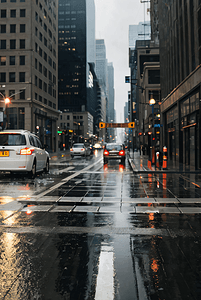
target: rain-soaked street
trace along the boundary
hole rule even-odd
[[[107,165],[103,165],[102,150],[86,158],[51,160],[49,174],[38,174],[35,179],[30,179],[26,176],[5,174],[0,175],[1,260],[0,299],[13,300],[30,300],[34,299],[47,300],[98,300],[191,299],[201,299],[201,175],[194,173],[163,172],[159,173],[151,172],[135,172],[131,168],[127,158],[125,166],[113,161]],[[140,166],[142,158],[137,153],[135,159],[136,166]]]

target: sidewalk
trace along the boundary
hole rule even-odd
[[[145,172],[150,171],[148,172],[167,173],[189,173],[200,174],[201,176],[201,170],[196,170],[193,167],[184,165],[185,164],[174,165],[172,161],[168,161],[167,164],[167,169],[165,170],[164,171],[162,167],[161,164],[159,168],[154,167],[156,166],[152,164],[147,155],[140,155],[140,154],[139,150],[138,152],[129,151],[131,152],[128,152],[129,162],[134,172]]]

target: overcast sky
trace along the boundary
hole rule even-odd
[[[130,90],[130,84],[125,84],[125,76],[130,74],[128,60],[128,45],[129,25],[138,25],[138,23],[144,21],[144,15],[145,15],[145,21],[149,20],[149,16],[146,14],[144,14],[144,8],[147,9],[147,3],[144,4],[140,3],[140,0],[94,0],[96,9],[96,39],[104,39],[106,46],[106,55],[109,62],[113,62],[114,70],[114,77],[115,99],[115,107],[117,115],[117,122],[124,122],[124,113],[123,111],[125,103],[127,100],[128,91]]]

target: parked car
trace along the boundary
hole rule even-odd
[[[113,159],[120,160],[122,164],[125,164],[125,157],[126,153],[125,152],[125,148],[123,144],[113,143],[109,143],[105,145],[105,150],[104,148],[103,154],[104,164],[108,163],[109,160]]]
[[[85,156],[85,157],[89,155],[90,155],[90,151],[89,147],[85,146],[84,143],[75,143],[70,150],[71,157],[73,158],[75,156]]]
[[[35,177],[36,173],[42,171],[49,172],[49,154],[42,145],[42,144],[38,137],[30,132],[26,130],[5,130],[0,132],[0,171],[5,172],[9,171],[10,172],[27,172],[33,177]]]

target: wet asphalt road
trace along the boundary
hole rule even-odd
[[[166,299],[201,299],[201,204],[200,175],[196,174],[165,174],[133,173],[127,161],[125,167],[115,162],[103,166],[102,152],[96,152],[93,156],[86,158],[75,158],[71,160],[51,161],[50,174],[40,174],[34,179],[28,179],[19,175],[0,175],[0,238],[1,252],[0,299],[26,300],[31,299],[51,300],[70,299],[74,300],[83,299],[95,300]]]

